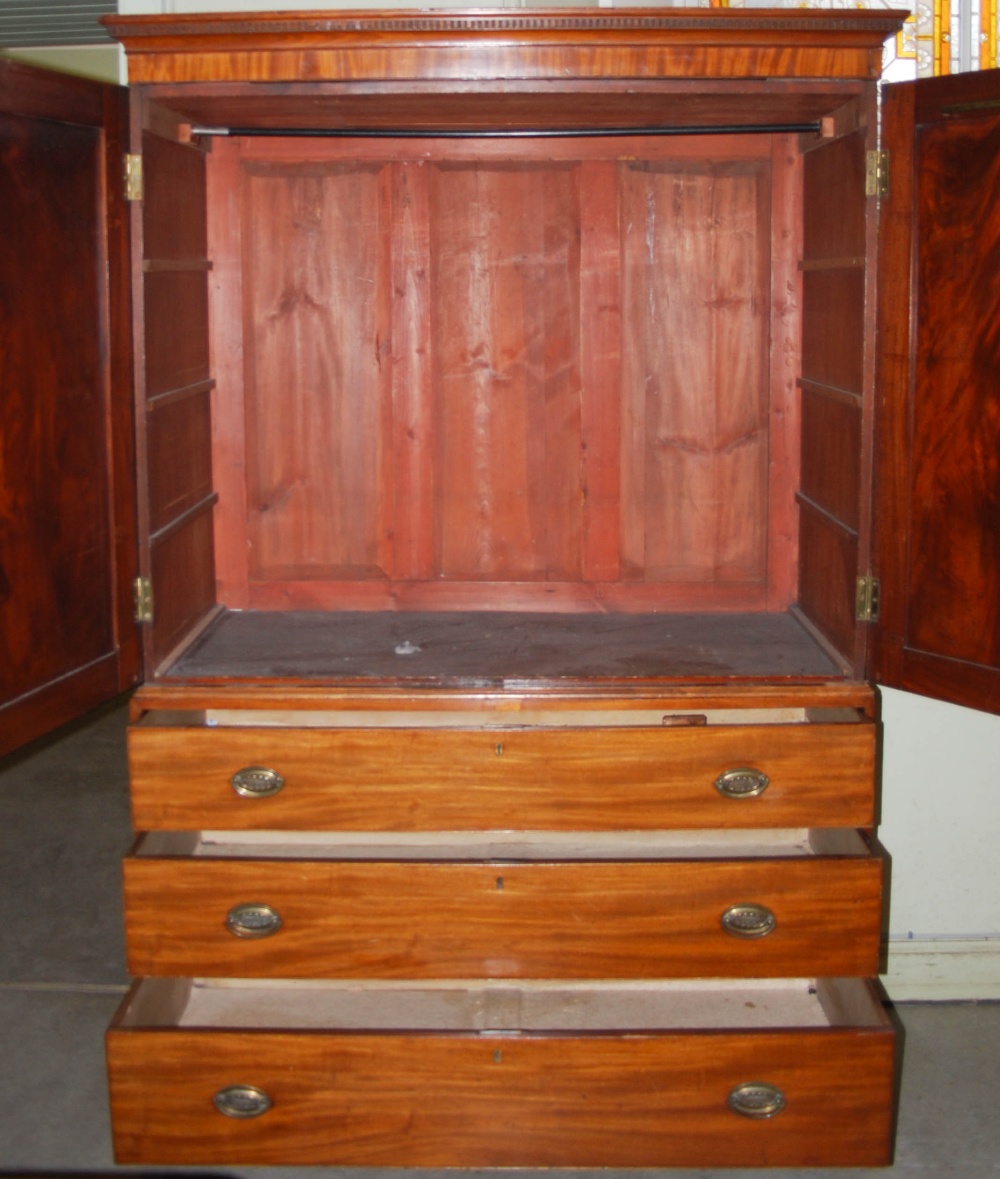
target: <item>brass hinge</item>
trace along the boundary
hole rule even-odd
[[[856,620],[862,622],[877,622],[879,615],[880,583],[878,579],[869,575],[857,577],[856,588]]]
[[[125,200],[129,202],[141,202],[143,198],[143,176],[142,155],[129,153],[124,156],[124,182]]]
[[[866,167],[865,190],[865,196],[883,198],[889,195],[889,159],[888,152],[884,150],[872,150],[866,152]]]
[[[135,620],[138,624],[148,624],[153,622],[153,592],[150,578],[140,577],[135,579],[133,586],[134,590]]]

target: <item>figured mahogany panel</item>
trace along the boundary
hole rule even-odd
[[[888,88],[885,131],[895,165],[880,238],[880,379],[883,416],[878,434],[876,570],[882,581],[882,612],[873,654],[873,673],[885,684],[1000,713],[1000,470],[996,376],[1000,368],[996,266],[1000,243],[1000,217],[997,210],[1000,76],[996,70]]]
[[[460,830],[582,830],[871,825],[873,803],[874,729],[866,724],[699,726],[675,729],[594,727],[476,732],[462,729],[304,729],[141,725],[130,730],[129,751],[135,824],[141,829]],[[267,798],[242,798],[231,786],[231,776],[246,766],[270,767],[286,781],[281,791]],[[749,765],[771,779],[761,795],[739,799],[726,798],[713,784],[721,773]]]
[[[388,576],[387,532],[392,493],[387,485],[392,342],[388,303],[390,295],[387,167],[347,162],[311,165],[247,163],[244,168],[243,241],[247,483],[251,579],[366,578]]]
[[[798,977],[816,974],[861,977],[877,973],[881,916],[881,862],[870,856],[612,862],[446,863],[382,860],[352,863],[302,857],[269,860],[265,846],[260,857],[130,857],[125,863],[125,902],[131,975],[291,978],[571,978]],[[226,924],[230,909],[247,903],[267,905],[281,916],[281,928],[265,937],[237,937]],[[774,914],[775,927],[762,937],[738,938],[724,929],[721,918],[731,906],[751,902]]]
[[[919,135],[918,152],[922,173],[917,201],[917,222],[920,231],[917,266],[918,334],[911,442],[910,559],[907,581],[910,644],[921,651],[983,665],[1000,666],[1000,337],[997,264],[1000,259],[1000,118],[932,126]]]
[[[657,1031],[523,1033],[515,1036],[460,1032],[372,1032],[190,1027],[111,1028],[107,1041],[117,1161],[123,1163],[399,1166],[520,1166],[589,1167],[885,1165],[891,1161],[894,1032],[884,1024],[823,1028]],[[728,1094],[749,1079],[774,1084],[785,1094],[785,1108],[773,1118],[745,1118],[728,1107]],[[225,1118],[212,1106],[215,1093],[232,1084],[251,1084],[269,1094],[272,1109],[256,1119]]]
[[[119,184],[109,195],[106,171],[119,181],[126,118],[123,93],[112,87],[0,60],[0,328],[0,752],[6,752],[105,700],[136,677],[138,651],[130,619],[136,524],[131,488],[133,462],[127,290],[127,243]]]
[[[636,164],[624,167],[624,369],[622,383],[623,461],[623,559],[625,576],[668,581],[754,581],[766,574],[768,270],[768,174],[764,161],[733,164]]]
[[[107,467],[103,461],[106,400],[102,360],[103,312],[100,282],[100,138],[98,129],[4,114],[0,128],[3,161],[0,196],[10,230],[2,235],[2,305],[5,309],[2,351],[3,430],[2,565],[0,572],[4,642],[4,703],[28,688],[98,657],[112,646],[112,590],[106,565],[111,524]],[[46,641],[52,632],[74,637],[72,645]],[[59,286],[48,280],[61,271],[72,278]]]

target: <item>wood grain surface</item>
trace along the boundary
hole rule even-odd
[[[263,848],[261,858],[230,860],[199,857],[130,857],[125,863],[125,900],[130,974],[292,978],[602,978],[759,977],[821,975],[865,976],[877,973],[881,916],[881,861],[868,856],[730,860],[512,863],[344,862],[304,859],[268,860]],[[266,938],[237,937],[225,925],[230,908],[248,903],[267,904],[281,916],[281,928]],[[725,931],[720,918],[734,903],[763,905],[775,915],[775,929],[760,938],[739,938]]]
[[[129,752],[134,822],[139,829],[254,828],[337,830],[614,830],[706,827],[869,826],[873,820],[874,727],[863,723],[660,728],[596,728],[533,730],[362,729],[331,731],[311,729],[139,726],[129,732]],[[253,765],[271,767],[285,778],[285,788],[269,798],[240,798],[229,784],[234,772]],[[771,782],[760,796],[736,800],[721,796],[713,782],[724,771],[750,765],[767,774]]]
[[[112,1030],[108,1039],[116,1154],[121,1163],[431,1166],[880,1166],[890,1162],[893,1033],[883,1027],[799,1031],[485,1035],[241,1032],[218,1030]],[[786,1107],[772,1119],[748,1119],[727,1108],[730,1090],[750,1079],[779,1086],[785,1096]],[[215,1093],[232,1084],[250,1084],[267,1092],[273,1103],[266,1115],[248,1120],[227,1119],[212,1106]]]

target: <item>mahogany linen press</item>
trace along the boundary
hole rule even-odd
[[[896,1035],[877,992],[885,871],[875,836],[879,731],[873,680],[1000,712],[997,257],[1000,253],[1000,80],[995,72],[887,87],[876,107],[883,44],[903,21],[892,11],[565,9],[298,13],[106,18],[129,55],[130,92],[0,62],[6,273],[20,275],[5,363],[4,635],[12,682],[1,711],[10,748],[132,685],[129,766],[136,842],[123,867],[131,991],[107,1036],[116,1155],[123,1164],[596,1167],[881,1165],[892,1160]]]

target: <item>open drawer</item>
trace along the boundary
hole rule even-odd
[[[586,984],[379,984],[206,982],[146,980],[132,989],[107,1037],[116,1151],[119,1163],[424,1166],[623,1166],[880,1165],[890,1161],[894,1032],[868,984],[855,980]]]
[[[867,827],[873,824],[876,725],[855,710],[776,710],[777,718],[758,715],[744,723],[727,723],[726,713],[682,717],[608,707],[597,720],[585,713],[540,711],[536,715],[412,713],[399,720],[378,712],[281,713],[148,711],[128,732],[134,823],[139,830],[254,829],[369,831],[544,830],[644,830],[690,828]]]
[[[446,836],[362,838],[224,833],[155,833],[142,838],[124,868],[129,970],[134,975],[314,978],[592,978],[771,977],[812,973],[863,976],[877,974],[883,861],[857,831],[816,829],[755,832],[673,832],[627,835]]]

